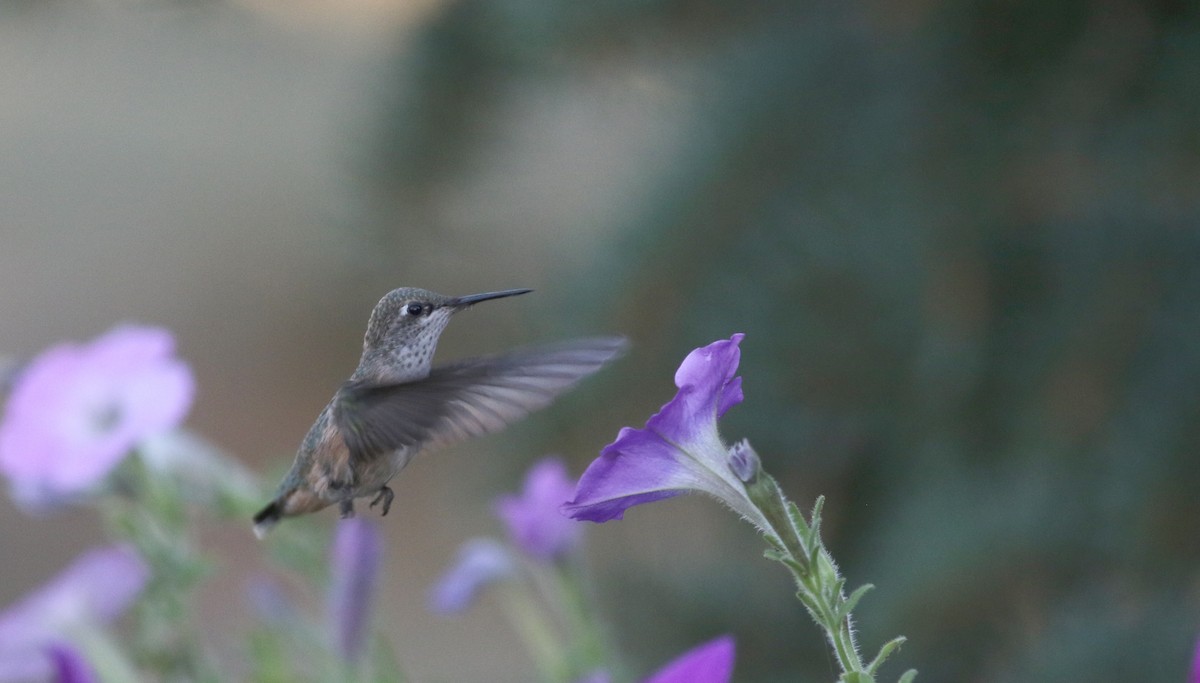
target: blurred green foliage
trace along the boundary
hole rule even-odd
[[[488,116],[531,85],[590,78],[632,62],[662,76],[688,103],[672,158],[620,215],[619,238],[568,286],[597,305],[578,314],[618,320],[640,345],[626,374],[658,379],[654,395],[669,398],[668,375],[688,349],[742,330],[747,401],[726,420],[725,434],[748,437],[802,508],[819,492],[828,495],[828,541],[852,580],[880,586],[858,609],[865,649],[898,632],[910,638],[893,666],[920,668],[923,681],[1180,681],[1200,626],[1200,95],[1200,10],[1185,2],[774,2],[593,0],[585,3],[462,0],[448,5],[400,51],[367,170],[381,204],[428,211],[475,169],[500,123]],[[831,669],[818,649],[796,649],[811,627],[778,603],[777,585],[756,593],[732,566],[711,568],[708,582],[627,593],[696,633],[733,629],[739,639],[738,681],[827,680]],[[732,618],[742,604],[761,612]]]

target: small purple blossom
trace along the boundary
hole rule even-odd
[[[0,471],[9,479],[14,500],[28,509],[43,509],[95,487],[140,441],[178,426],[190,408],[195,384],[188,366],[173,356],[174,340],[167,330],[152,327],[120,326],[88,343],[62,343],[44,351],[17,375],[0,424]]]
[[[735,646],[732,636],[725,635],[696,647],[680,656],[661,669],[642,683],[728,683],[732,676],[735,656]]]
[[[673,660],[641,683],[728,683],[732,676],[735,656],[735,646],[732,636],[725,635],[696,647]],[[589,673],[574,683],[608,683],[612,679],[605,670],[597,670]]]
[[[1192,661],[1190,675],[1188,681],[1190,683],[1200,683],[1200,640],[1198,640]]]
[[[747,483],[753,482],[761,471],[761,461],[755,450],[750,445],[747,439],[743,439],[732,446],[729,451],[729,462],[730,468],[740,481]]]
[[[95,674],[91,667],[78,651],[68,645],[60,643],[53,643],[48,648],[48,653],[53,666],[55,683],[93,683],[97,680]]]
[[[509,552],[500,542],[490,538],[476,538],[467,541],[460,546],[456,561],[452,567],[440,577],[429,593],[428,608],[433,613],[445,615],[461,613],[469,607],[482,589],[491,583],[514,576],[516,564]]]
[[[568,475],[566,467],[560,459],[546,458],[535,464],[526,475],[522,492],[518,495],[507,495],[498,499],[495,508],[497,516],[505,523],[510,537],[519,548],[531,557],[544,561],[551,561],[566,554],[577,545],[582,530],[578,522],[562,515],[561,506],[571,498],[576,484]]]
[[[371,616],[371,606],[374,599],[382,556],[382,539],[375,524],[361,517],[340,520],[336,529],[331,550],[331,588],[329,596],[329,613],[333,641],[338,652],[347,661],[355,661],[364,647]]]
[[[729,452],[718,433],[717,419],[742,400],[741,377],[735,377],[740,358],[739,343],[745,335],[737,333],[728,340],[719,340],[689,353],[674,375],[678,393],[647,421],[644,429],[622,428],[615,442],[605,447],[580,478],[573,500],[563,507],[564,512],[575,519],[601,522],[621,518],[628,507],[670,497],[689,491],[703,491],[722,501],[761,529],[770,529],[762,514],[749,500],[743,483],[731,468]]]
[[[92,550],[79,557],[73,564],[48,582],[0,614],[0,681],[19,681],[48,678],[54,671],[53,648],[60,647],[69,634],[79,629],[106,623],[115,619],[127,609],[141,592],[150,577],[150,569],[135,551],[122,545]]]

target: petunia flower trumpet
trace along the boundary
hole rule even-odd
[[[886,643],[872,662],[863,663],[853,636],[851,611],[871,586],[862,586],[847,597],[843,590],[845,582],[819,536],[822,501],[819,497],[808,521],[784,495],[775,480],[763,470],[760,458],[746,439],[728,447],[719,434],[717,420],[743,399],[742,382],[737,373],[743,334],[738,333],[690,352],[675,373],[676,395],[639,429],[624,427],[582,474],[573,499],[563,506],[563,512],[574,519],[602,522],[621,518],[627,508],[689,492],[710,494],[755,526],[770,544],[767,556],[784,564],[792,574],[798,590],[797,595],[819,626],[825,631],[846,683],[871,683],[884,660],[904,641],[901,637]],[[912,681],[916,671],[906,672],[900,682]]]
[[[744,517],[765,533],[770,533],[770,524],[750,499],[743,481],[731,466],[729,448],[723,444],[716,422],[729,409],[743,400],[740,377],[735,376],[740,358],[739,344],[745,335],[736,333],[728,340],[720,340],[690,352],[675,374],[676,395],[647,421],[643,429],[622,428],[615,442],[605,447],[580,478],[574,498],[562,508],[571,518],[596,522],[621,519],[627,508],[693,491],[710,494]]]
[[[195,385],[189,367],[174,356],[174,338],[162,328],[121,325],[89,343],[61,343],[43,352],[16,374],[0,425],[0,472],[8,478],[14,500],[27,510],[44,510],[93,490],[141,441],[178,427],[190,409]]]

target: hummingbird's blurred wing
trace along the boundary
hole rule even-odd
[[[433,369],[428,377],[412,382],[393,384],[347,383],[339,392],[333,415],[354,461],[368,461],[405,447],[438,446],[497,431],[528,414],[549,404],[556,396],[622,353],[628,344],[621,336],[575,340],[551,345],[522,349],[499,355],[469,359]]]

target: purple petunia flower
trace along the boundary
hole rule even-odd
[[[120,326],[87,344],[64,343],[50,348],[31,361],[16,378],[0,427],[0,471],[9,479],[14,500],[28,509],[43,509],[95,487],[141,440],[177,427],[190,407],[195,386],[189,368],[173,356],[174,340],[169,332],[160,328]]]
[[[696,647],[681,655],[647,679],[642,683],[728,683],[732,676],[735,656],[735,647],[732,637],[725,635]],[[600,670],[589,674],[574,683],[609,683],[610,678],[606,671]]]
[[[1200,683],[1200,640],[1198,640],[1195,652],[1193,657],[1189,679],[1188,678],[1189,683]]]
[[[621,518],[628,507],[670,497],[689,491],[703,491],[722,501],[759,528],[771,529],[762,514],[750,501],[741,478],[742,459],[735,460],[739,473],[732,470],[729,450],[723,443],[717,430],[717,419],[742,400],[741,377],[734,377],[740,358],[739,344],[744,335],[739,333],[693,351],[687,356],[675,374],[676,395],[647,421],[644,429],[622,428],[615,442],[605,447],[582,475],[573,500],[563,506],[564,513],[576,519],[600,522]]]
[[[0,681],[20,681],[49,678],[56,665],[51,652],[76,630],[111,622],[126,610],[142,590],[150,576],[149,566],[132,550],[121,545],[93,550],[81,556],[69,567],[43,586],[0,614]]]
[[[94,671],[78,651],[68,645],[60,643],[54,643],[49,646],[48,653],[53,666],[55,683],[94,683],[96,679]]]
[[[461,545],[454,565],[440,577],[429,593],[428,608],[433,613],[445,615],[461,613],[468,608],[482,589],[491,583],[514,576],[516,564],[506,548],[493,538],[476,538],[467,541]]]
[[[694,648],[675,659],[649,678],[643,683],[728,683],[732,676],[735,656],[735,646],[732,637],[725,635]]]
[[[332,583],[329,598],[329,612],[332,635],[337,650],[346,661],[355,661],[363,648],[368,630],[382,556],[382,539],[375,524],[363,518],[350,518],[339,521],[331,547],[331,573]]]
[[[582,530],[579,523],[561,514],[561,506],[572,497],[575,485],[562,461],[555,458],[546,458],[535,464],[527,473],[521,494],[503,496],[495,503],[496,514],[506,524],[510,537],[521,550],[535,559],[549,561],[564,555],[577,545]]]

